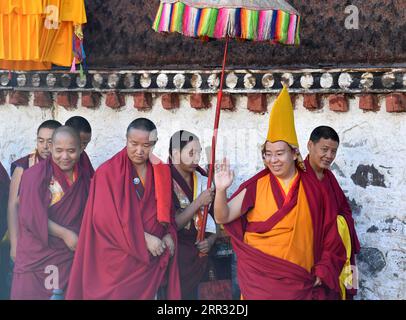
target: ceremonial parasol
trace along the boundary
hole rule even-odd
[[[220,116],[220,108],[222,97],[229,38],[233,38],[256,41],[267,41],[287,45],[298,45],[300,41],[299,34],[300,15],[293,7],[283,0],[161,0],[159,8],[152,28],[158,32],[177,32],[189,37],[202,38],[225,39],[224,55],[220,80],[220,86],[218,91],[213,134],[209,167],[207,188],[211,187],[214,173],[215,153]],[[208,209],[206,205],[198,232],[198,241],[204,240]]]

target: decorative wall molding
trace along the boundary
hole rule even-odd
[[[122,93],[145,92],[168,93],[215,93],[219,85],[220,70],[139,70],[135,71],[101,70],[90,70],[81,77],[79,73],[69,73],[64,71],[18,72],[0,71],[0,90],[33,91],[58,91],[101,92],[117,91]],[[337,69],[253,70],[227,70],[225,81],[225,92],[242,94],[257,93],[277,93],[282,87],[282,83],[287,84],[291,93],[379,93],[406,92],[406,68],[362,68],[358,69]]]

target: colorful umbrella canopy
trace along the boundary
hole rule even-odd
[[[160,6],[153,25],[153,29],[158,32],[177,32],[190,37],[206,37],[220,39],[227,37],[258,41],[272,41],[277,43],[293,45],[294,44],[299,44],[299,28],[300,18],[298,12],[291,6],[283,0],[207,0],[203,1],[195,0],[161,0]]]
[[[220,109],[223,91],[225,68],[229,39],[234,38],[257,41],[269,41],[276,43],[290,45],[298,45],[300,41],[299,33],[300,17],[298,12],[286,2],[282,0],[180,0],[161,0],[159,8],[152,28],[158,32],[177,32],[190,37],[203,38],[226,39],[219,90],[217,95],[217,99],[208,181],[207,188],[211,188],[214,172],[215,154],[220,115]],[[206,222],[207,222],[208,207],[206,205],[198,233],[197,241],[204,240]]]

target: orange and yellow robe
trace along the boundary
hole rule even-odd
[[[345,251],[338,233],[336,219],[326,193],[318,186],[318,182],[306,172],[298,171],[290,185],[286,187],[266,168],[261,172],[240,186],[231,199],[245,189],[246,191],[241,209],[243,214],[240,218],[224,226],[231,237],[232,243],[237,256],[237,268],[239,284],[243,299],[338,299],[340,290],[338,278],[345,261]],[[314,287],[316,276],[322,280],[322,286]]]

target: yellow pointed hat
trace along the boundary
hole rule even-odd
[[[299,149],[299,145],[295,127],[293,106],[287,88],[284,86],[274,104],[270,114],[269,125],[267,137],[267,141],[269,141],[273,143],[277,141],[284,141],[290,145],[295,151],[298,157],[297,162],[300,168],[305,169],[302,157],[301,157]]]
[[[277,98],[271,111],[269,122],[269,127],[267,137],[267,141],[273,142],[280,141],[284,141],[292,146],[299,147],[298,141],[295,128],[293,106],[287,89],[284,85],[284,87]]]

